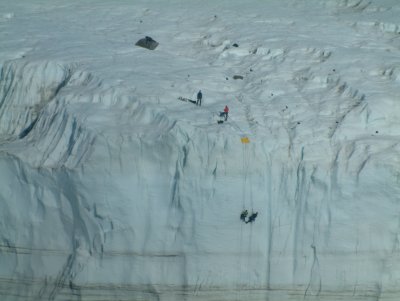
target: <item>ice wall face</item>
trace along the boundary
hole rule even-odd
[[[97,298],[163,300],[206,299],[231,300],[238,296],[256,300],[267,298],[309,299],[334,300],[338,297],[359,299],[396,296],[398,237],[398,189],[395,162],[397,155],[397,143],[385,141],[352,140],[332,146],[295,144],[283,146],[277,142],[251,140],[250,144],[240,144],[240,135],[225,135],[219,132],[206,132],[167,118],[135,101],[120,114],[117,127],[126,126],[134,132],[103,128],[107,115],[92,116],[93,110],[110,110],[105,103],[87,101],[74,95],[76,73],[71,71],[66,78],[62,76],[45,90],[64,83],[62,88],[38,111],[36,123],[26,135],[20,135],[28,125],[9,125],[11,135],[2,142],[1,180],[1,293],[6,300],[93,300]],[[255,224],[244,224],[237,218],[243,207],[260,212]],[[12,107],[20,98],[4,93],[2,98]],[[325,147],[331,150],[321,159],[316,151]],[[32,103],[36,103],[39,94],[28,91]],[[29,79],[22,76],[19,83],[24,87]],[[79,86],[89,86],[88,81],[81,81]],[[87,104],[92,110],[82,110]],[[80,110],[73,110],[78,102]]]
[[[0,25],[9,36],[15,18],[22,24],[33,17],[38,23],[23,37],[21,28],[13,30],[39,49],[1,63],[0,81],[0,295],[3,300],[397,300],[399,295],[399,188],[398,147],[396,41],[388,12],[397,12],[398,5],[387,6],[371,1],[287,2],[271,1],[268,15],[261,13],[266,7],[253,8],[230,1],[219,14],[193,3],[184,10],[178,2],[162,10],[154,4],[137,4],[111,8],[105,3],[91,16],[92,8],[72,3],[70,8],[45,7],[54,14],[25,15],[18,11]],[[138,36],[153,29],[160,37],[160,49],[151,53],[133,50],[120,39],[133,33],[123,26],[133,15],[137,22],[131,27]],[[200,85],[205,95],[201,109],[175,99],[183,93],[195,93]],[[214,117],[227,101],[232,112],[227,123],[218,126]],[[58,31],[63,16],[70,11],[71,23],[81,25],[80,31]],[[244,224],[238,217],[243,208],[260,213],[254,224]],[[98,16],[106,17],[110,26],[90,28]],[[261,29],[256,32],[247,25],[250,18]],[[231,74],[244,74],[244,80],[234,81]],[[317,10],[305,22],[302,14]],[[250,138],[250,144],[241,144],[243,134]],[[6,54],[9,43],[8,39],[0,49]],[[374,17],[387,23],[370,23]],[[230,46],[240,38],[239,47]],[[285,42],[276,39],[284,33]],[[385,63],[376,59],[384,54]],[[42,37],[44,27],[50,30]]]

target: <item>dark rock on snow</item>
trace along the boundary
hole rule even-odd
[[[137,41],[135,45],[141,47],[151,50],[153,50],[160,44],[151,38],[152,37],[147,36],[146,37],[141,39]]]

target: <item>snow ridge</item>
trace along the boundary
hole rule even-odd
[[[52,101],[61,88],[66,84],[71,75],[71,71],[67,68],[64,68],[53,62],[41,63],[11,61],[2,65],[0,73],[0,95],[1,133],[2,135],[11,137],[20,135],[24,136],[27,128],[32,127],[32,124],[36,122],[42,108]]]

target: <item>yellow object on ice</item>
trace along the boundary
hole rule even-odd
[[[245,144],[250,143],[250,141],[248,137],[242,137],[241,140],[242,143]]]

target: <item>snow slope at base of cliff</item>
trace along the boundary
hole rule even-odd
[[[341,0],[201,1],[87,1],[0,1],[0,261],[0,295],[2,300],[283,300],[397,300],[400,293],[400,158],[399,154],[400,70],[400,5],[394,0]],[[160,44],[154,51],[135,46],[136,41],[148,35]],[[243,223],[238,216],[245,210],[259,213],[254,223]],[[202,107],[178,98],[194,99],[201,88],[203,95]],[[231,108],[227,122],[218,123],[225,104]],[[251,143],[241,143],[247,137]]]

